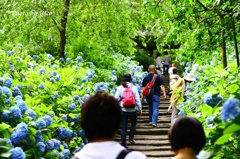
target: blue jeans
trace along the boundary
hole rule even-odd
[[[134,136],[136,129],[137,116],[136,111],[134,112],[126,112],[122,111],[122,123],[121,138],[122,146],[126,147],[126,138],[127,134],[128,122],[128,117],[130,120],[131,124],[129,136],[129,139],[132,140],[134,139]]]
[[[156,95],[151,96],[153,97],[147,97],[146,99],[149,106],[149,121],[153,124],[157,124],[159,112],[159,109],[160,97]]]

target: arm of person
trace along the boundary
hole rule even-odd
[[[134,96],[136,101],[136,105],[139,112],[139,115],[142,115],[142,108],[140,96],[138,90],[136,86],[134,86],[133,89]]]
[[[160,87],[163,93],[163,98],[166,99],[166,93],[164,85],[161,85]]]
[[[114,97],[119,101],[121,100],[121,94],[120,87],[117,87],[117,89]]]
[[[143,91],[145,87],[142,87],[141,95],[141,99],[143,102],[144,98]]]

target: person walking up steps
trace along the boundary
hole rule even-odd
[[[160,56],[162,55],[159,53],[157,53],[156,60],[156,66],[157,74],[161,77],[162,77],[163,63],[163,62]]]
[[[127,150],[122,146],[118,142],[114,141],[115,136],[120,126],[122,115],[121,106],[120,108],[119,101],[115,98],[105,93],[97,92],[96,94],[85,101],[82,107],[81,112],[81,126],[85,132],[87,138],[89,142],[78,152],[74,155],[73,159],[113,159],[122,158],[119,156],[125,155],[125,159],[146,159],[146,156],[140,152],[136,151],[131,151]]]
[[[157,126],[159,110],[160,97],[160,93],[161,89],[163,92],[163,96],[164,100],[166,98],[166,94],[164,84],[162,79],[160,76],[156,76],[156,78],[153,87],[154,91],[152,96],[147,96],[146,99],[149,106],[149,121],[152,126],[155,127]],[[143,91],[147,85],[147,84],[153,80],[156,70],[155,66],[154,65],[150,65],[148,69],[148,73],[150,73],[143,79],[142,86],[142,92],[143,94]],[[142,101],[144,98],[144,96],[142,94]]]
[[[115,96],[120,102],[120,104],[122,111],[122,122],[121,139],[121,143],[125,148],[129,148],[127,146],[126,140],[128,123],[128,119],[130,119],[131,124],[129,136],[129,143],[134,144],[135,144],[134,136],[136,129],[137,117],[137,113],[138,111],[139,115],[142,115],[142,107],[139,93],[137,87],[131,83],[132,79],[131,74],[125,74],[123,75],[121,84],[117,89]]]
[[[168,54],[168,52],[163,53],[165,54],[164,59],[163,72],[163,74],[166,76],[164,77],[168,76],[169,65],[171,60],[171,59]]]

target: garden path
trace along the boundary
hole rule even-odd
[[[143,109],[142,116],[138,116],[137,123],[137,129],[135,135],[135,140],[136,144],[132,145],[129,143],[127,143],[130,150],[134,150],[139,151],[145,154],[148,158],[149,159],[170,159],[175,155],[171,152],[167,134],[170,127],[171,117],[171,113],[167,112],[170,101],[169,97],[168,95],[166,99],[161,99],[159,110],[158,124],[157,127],[153,127],[149,124],[148,113],[148,106],[147,104],[143,104]],[[167,86],[169,79],[167,78],[163,78],[165,84],[165,88],[167,88]],[[116,137],[116,140],[120,142],[120,130]]]

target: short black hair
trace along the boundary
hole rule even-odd
[[[178,69],[177,68],[173,68],[172,71],[173,74],[177,74],[178,73]]]
[[[86,136],[87,137],[89,141],[97,139],[108,139],[113,138],[118,129],[119,129],[122,117],[121,114],[122,113],[121,108],[117,99],[112,96],[111,96],[106,93],[98,92],[87,100],[84,103],[81,110],[81,126],[85,132]]]
[[[201,123],[196,119],[192,117],[188,116],[178,117],[177,119],[173,124],[169,130],[168,133],[168,135],[171,147],[174,152],[175,149],[175,151],[185,147],[189,147],[193,149],[196,154],[197,155],[201,150],[204,146],[206,142],[206,137]]]
[[[124,85],[122,86],[127,87],[127,82],[132,82],[132,77],[130,73],[125,73],[127,74],[124,74],[122,78],[121,85]]]

